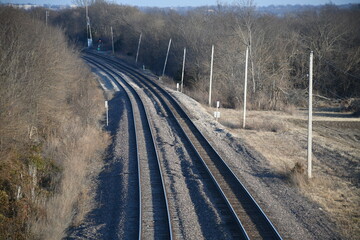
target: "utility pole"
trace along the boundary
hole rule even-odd
[[[210,77],[209,92],[209,105],[211,108],[211,102],[212,86],[213,70],[213,65],[214,49],[214,45],[212,45],[211,63],[210,73]]]
[[[309,101],[308,120],[308,150],[307,154],[308,162],[308,178],[312,178],[312,100],[313,80],[313,51],[311,51],[310,56],[309,76]]]
[[[164,76],[167,63],[168,57],[169,52],[172,40],[171,38],[170,38],[167,51],[166,57],[163,70],[162,76]]]
[[[46,27],[48,24],[49,11],[46,11]]]
[[[91,31],[90,20],[88,14],[88,9],[87,0],[85,0],[86,8],[86,13],[87,29],[87,35],[88,47],[91,47],[92,45],[92,35]]]
[[[247,45],[246,52],[245,69],[245,74],[244,91],[244,101],[243,118],[243,127],[245,130],[246,122],[246,107],[247,99],[246,101],[247,97],[247,86],[248,64],[249,47]]]
[[[142,34],[141,32],[140,35],[138,45],[136,57],[136,59],[135,63],[137,63],[138,59],[139,51],[141,42]]]
[[[112,45],[112,53],[114,56],[114,43],[113,30],[112,26],[111,25],[111,31]]]
[[[185,63],[186,55],[186,48],[184,48],[183,63],[182,70],[181,85],[181,93],[183,92],[183,88],[184,76]]]

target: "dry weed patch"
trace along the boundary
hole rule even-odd
[[[102,155],[108,142],[107,137],[99,123],[103,116],[103,96],[90,72],[80,59],[75,50],[70,48],[62,32],[58,29],[48,26],[31,18],[25,13],[12,8],[0,7],[0,77],[0,199],[0,239],[64,239],[66,229],[72,224],[79,223],[83,217],[92,207],[91,197],[94,178],[102,166]]]
[[[318,153],[318,158],[314,156],[314,178],[309,180],[306,171],[307,142],[306,115],[301,114],[297,111],[293,111],[289,114],[278,112],[270,112],[248,111],[247,129],[242,129],[240,125],[242,118],[241,112],[233,110],[225,110],[221,109],[223,118],[219,121],[231,130],[234,134],[243,139],[251,146],[262,154],[268,161],[275,171],[287,177],[292,185],[297,188],[306,196],[319,204],[324,211],[326,211],[342,230],[344,236],[350,239],[360,235],[358,206],[360,205],[360,191],[356,183],[343,176],[333,169],[339,167],[335,165],[329,166],[324,162],[330,152],[336,153],[339,158],[337,161],[344,161],[340,158],[349,158],[351,163],[355,168],[360,162],[360,151],[359,144],[356,139],[351,135],[358,134],[358,130],[339,130],[336,123],[322,127],[325,123],[326,119],[319,117],[314,118],[317,121],[323,121],[325,122],[315,123],[314,134],[314,144],[316,144]],[[344,171],[350,171],[351,165],[344,168]],[[344,117],[335,120],[337,121],[344,121]],[[352,119],[348,120],[352,122],[356,120]],[[207,111],[211,113],[212,109]]]

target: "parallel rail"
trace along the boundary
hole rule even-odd
[[[120,75],[108,67],[89,58],[85,57],[83,58],[96,67],[105,71],[125,92],[131,103],[135,129],[136,139],[136,149],[138,165],[139,191],[139,196],[141,196],[139,200],[139,239],[173,239],[173,232],[166,190],[162,172],[161,164],[158,156],[157,149],[148,117],[148,114],[145,108],[142,100],[135,90],[124,80],[124,76]],[[147,185],[143,186],[147,181]]]
[[[282,239],[280,235],[274,226],[248,191],[229,167],[198,129],[175,99],[166,91],[153,81],[146,76],[140,73],[135,69],[111,58],[101,55],[89,52],[86,54],[100,58],[113,66],[122,72],[125,72],[130,75],[141,85],[145,87],[157,97],[179,125],[188,140],[194,149],[202,163],[208,172],[215,185],[218,189],[232,214],[234,219],[238,226],[238,233],[234,235],[235,238],[248,239]]]

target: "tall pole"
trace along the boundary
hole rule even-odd
[[[249,48],[247,45],[246,52],[245,69],[245,74],[244,91],[244,101],[243,118],[243,128],[245,128],[246,124],[246,107],[247,99],[246,101],[247,97],[247,85],[248,69],[248,58],[249,52]]]
[[[46,11],[46,27],[48,24],[49,11]]]
[[[112,45],[112,53],[114,56],[114,43],[113,30],[112,26],[111,25],[111,31]]]
[[[209,92],[209,105],[211,108],[211,102],[212,86],[213,70],[213,65],[214,49],[214,45],[212,45],[211,63],[210,73],[210,77]]]
[[[172,40],[171,38],[170,38],[167,51],[166,57],[163,70],[162,76],[164,76],[167,63],[168,57],[169,52]]]
[[[89,25],[88,16],[88,11],[87,0],[85,0],[85,4],[86,14],[86,18],[87,28],[86,26],[87,30],[87,36],[86,34],[87,40],[89,35],[88,28],[88,23]]]
[[[181,93],[183,92],[183,88],[184,76],[185,63],[186,55],[186,48],[184,48],[183,63],[182,70],[181,85]]]
[[[86,13],[87,29],[87,35],[88,47],[91,47],[92,45],[92,35],[91,31],[90,20],[88,14],[88,9],[87,0],[85,0],[86,8]]]
[[[308,178],[312,178],[312,102],[313,74],[313,51],[311,51],[310,56],[309,76],[309,102],[308,121],[308,150],[307,154],[308,162]]]
[[[88,17],[88,11],[87,0],[85,0],[86,16],[87,19]]]
[[[141,42],[142,34],[141,32],[140,35],[138,45],[136,57],[136,61],[135,61],[137,64],[139,52]]]

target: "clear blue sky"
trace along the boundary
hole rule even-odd
[[[218,4],[216,0],[110,0],[110,2],[115,2],[119,4],[124,4],[140,6],[148,6],[165,7],[188,6],[195,6],[214,5]],[[329,3],[331,2],[335,4],[360,3],[360,0],[299,0],[254,0],[254,3],[258,6],[276,5],[297,4],[308,4],[317,5]],[[45,4],[43,3],[54,4],[71,4],[75,1],[71,0],[0,0],[0,2],[5,3],[13,3],[15,4],[22,3]],[[221,0],[220,2],[227,3],[231,3],[235,1],[231,0]]]

